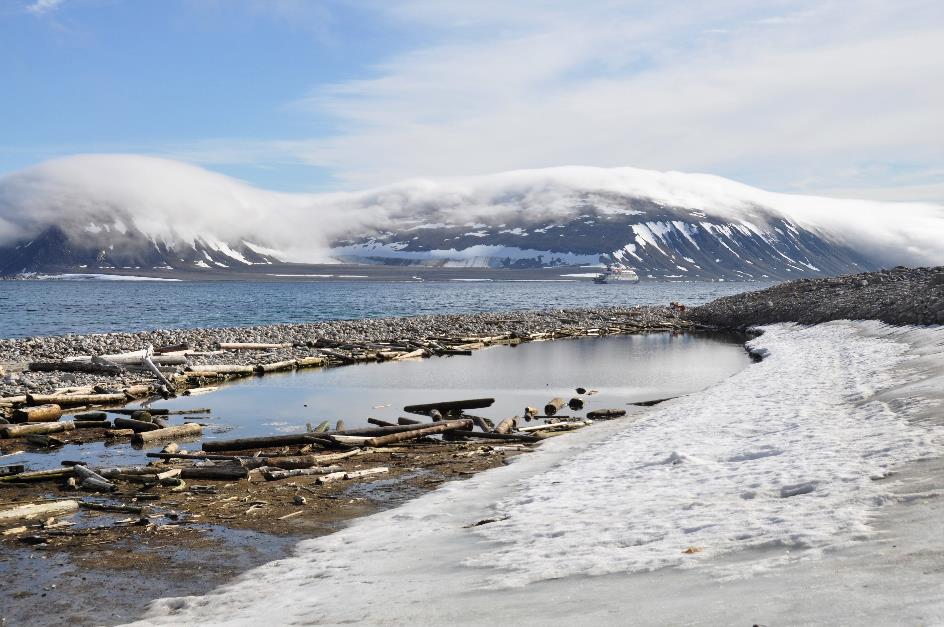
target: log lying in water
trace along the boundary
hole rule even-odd
[[[114,420],[115,429],[131,429],[137,433],[158,430],[162,428],[155,423],[123,417],[119,417]]]
[[[17,423],[46,422],[54,422],[59,420],[62,415],[62,410],[60,406],[55,404],[45,404],[31,407],[26,407],[14,410],[12,416],[12,422]]]
[[[94,471],[81,464],[73,465],[73,472],[79,480],[82,488],[90,490],[108,492],[116,490],[117,486]]]
[[[553,415],[557,413],[566,403],[564,399],[559,397],[555,397],[548,402],[545,406],[544,410],[546,415]]]
[[[401,432],[371,438],[365,441],[364,445],[371,447],[383,446],[394,443],[412,440],[430,435],[463,429],[470,429],[473,421],[466,419],[459,420],[443,421],[436,424],[424,427]]]
[[[0,425],[0,438],[8,438],[19,437],[31,434],[47,434],[74,430],[76,425],[71,421],[61,421],[63,422],[45,423],[30,423],[15,425]]]
[[[74,395],[58,394],[27,394],[27,405],[56,404],[62,406],[93,405],[99,405],[123,403],[127,401],[126,396],[122,393],[106,393],[102,394],[78,394]]]
[[[293,343],[251,343],[230,342],[226,343],[218,343],[219,350],[265,350],[285,348],[291,348]]]
[[[296,360],[287,360],[283,361],[265,364],[259,364],[254,367],[255,374],[261,374],[273,372],[292,370],[296,368],[297,364]]]
[[[625,416],[627,412],[623,409],[600,409],[588,412],[586,416],[591,419],[610,419]]]
[[[576,411],[583,409],[584,405],[584,401],[579,398],[575,397],[568,400],[568,405],[571,410]]]
[[[409,413],[428,415],[435,409],[443,413],[447,413],[452,410],[458,410],[477,409],[489,407],[495,402],[495,398],[482,398],[453,401],[446,401],[434,403],[421,404],[405,406],[403,410]]]
[[[320,357],[307,357],[296,360],[297,366],[298,368],[311,367],[316,367],[323,366],[326,362],[326,358]]]
[[[18,520],[26,520],[40,518],[44,519],[53,516],[58,516],[79,510],[79,502],[75,500],[59,500],[42,503],[31,503],[18,506],[0,511],[0,523]]]
[[[367,422],[374,425],[383,427],[396,426],[395,424],[387,421],[375,418],[367,418]]]
[[[132,444],[140,446],[148,443],[177,438],[195,437],[202,435],[202,429],[201,425],[194,423],[190,423],[182,425],[173,426],[145,432],[136,433],[132,438]]]
[[[422,424],[422,421],[411,418],[405,417],[398,417],[398,424],[404,426],[409,425],[413,425]]]
[[[304,434],[295,434],[255,437],[227,440],[218,440],[206,441],[202,443],[202,450],[209,452],[218,451],[228,451],[258,449],[291,445],[320,444],[325,437],[314,434],[302,433]]]
[[[93,412],[87,412],[73,415],[74,421],[100,421],[107,420],[107,416],[106,412],[100,411]]]

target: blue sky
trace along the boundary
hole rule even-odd
[[[512,169],[574,164],[710,172],[773,190],[904,200],[944,201],[944,7],[938,2],[817,1],[617,2],[610,0],[518,2],[243,0],[1,0],[0,15],[0,173],[16,170],[61,155],[101,152],[159,155],[194,163],[270,189],[297,191],[363,188],[413,177],[475,174]]]

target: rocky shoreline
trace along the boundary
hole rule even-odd
[[[743,329],[750,326],[784,322],[812,324],[842,319],[859,320],[877,320],[895,325],[927,325],[944,324],[944,266],[929,268],[900,267],[866,273],[820,279],[804,279],[781,284],[761,291],[744,293],[719,299],[687,311],[687,318],[698,323],[729,329]]]
[[[143,350],[150,346],[186,346],[179,354],[186,356],[186,363],[176,370],[181,376],[186,368],[218,365],[255,366],[308,360],[312,366],[318,358],[344,363],[346,355],[355,361],[382,360],[399,351],[411,351],[425,346],[407,344],[446,340],[441,346],[454,347],[501,340],[505,343],[560,337],[654,330],[685,330],[694,328],[695,324],[683,318],[681,309],[670,307],[609,307],[572,310],[541,310],[331,321],[312,323],[202,329],[164,329],[133,333],[109,333],[89,335],[70,335],[0,340],[0,367],[5,370],[0,377],[0,397],[50,393],[65,388],[96,386],[119,389],[154,381],[152,374],[125,369],[113,376],[75,372],[30,372],[29,364],[35,362],[57,362],[71,358],[118,354]],[[256,343],[283,345],[260,351],[220,350],[220,344]]]

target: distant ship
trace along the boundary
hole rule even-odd
[[[638,283],[640,279],[636,272],[630,268],[614,264],[608,264],[605,271],[594,277],[593,282],[597,284],[607,284],[612,282],[631,283]]]

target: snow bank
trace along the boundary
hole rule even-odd
[[[146,621],[153,624],[210,623],[370,623],[399,624],[494,623],[495,617],[530,624],[566,622],[560,611],[577,603],[582,618],[624,624],[628,616],[598,613],[630,590],[648,591],[644,599],[664,620],[666,603],[648,593],[654,583],[637,574],[659,569],[658,587],[697,573],[739,582],[821,558],[825,552],[870,537],[870,523],[885,503],[895,501],[893,480],[879,481],[891,468],[944,451],[943,427],[925,419],[939,409],[944,362],[944,328],[892,328],[876,323],[839,322],[810,327],[774,325],[751,344],[769,356],[710,389],[551,441],[516,463],[437,490],[398,509],[371,516],[338,533],[299,544],[297,556],[266,565],[207,596],[156,601]],[[469,527],[484,518],[496,522]]]

